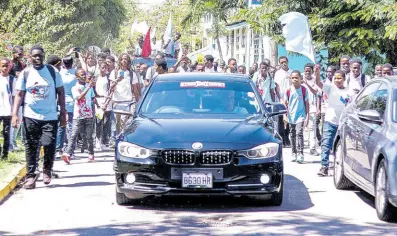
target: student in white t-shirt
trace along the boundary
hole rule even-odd
[[[328,105],[327,112],[325,116],[325,122],[323,126],[323,135],[321,145],[321,168],[317,175],[322,176],[327,176],[329,167],[329,157],[337,130],[338,130],[339,120],[342,112],[345,107],[350,101],[351,97],[350,98],[348,88],[345,87],[345,75],[344,71],[340,70],[336,71],[332,83],[327,82],[323,83],[320,80],[320,67],[316,65],[316,83],[319,88],[328,96]],[[307,84],[309,87],[311,85]]]
[[[3,124],[2,133],[4,139],[2,147],[2,151],[0,154],[0,160],[4,160],[8,158],[8,154],[10,145],[10,134],[11,126],[12,104],[12,82],[13,80],[9,74],[9,67],[10,63],[9,59],[5,58],[1,58],[0,61],[0,122]]]
[[[139,101],[140,95],[140,85],[139,80],[137,75],[131,68],[131,59],[129,55],[125,53],[120,55],[118,69],[111,72],[109,79],[111,81],[110,91],[113,91],[112,99],[113,103],[113,106],[119,106],[122,104],[127,104],[131,113],[135,108],[135,104]],[[118,135],[121,130],[121,122],[127,118],[125,115],[115,114],[116,122],[116,131]],[[128,105],[132,102],[136,103],[130,106]]]

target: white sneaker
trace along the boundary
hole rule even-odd
[[[109,149],[106,145],[102,144],[101,146],[101,150],[104,151],[108,151]]]
[[[95,145],[96,152],[97,151],[102,151],[102,148],[100,143],[98,141]]]

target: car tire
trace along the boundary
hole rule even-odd
[[[381,160],[378,167],[376,175],[375,190],[375,204],[377,215],[380,220],[389,222],[393,222],[397,221],[397,208],[390,204],[390,203],[387,196],[388,192],[388,186],[387,182],[388,178],[384,160]]]
[[[344,171],[344,155],[342,147],[340,140],[337,144],[334,155],[334,162],[333,175],[334,185],[336,189],[343,190],[350,189],[354,188],[355,185],[345,176]]]
[[[116,201],[118,205],[137,205],[141,203],[141,200],[139,199],[132,199],[127,197],[124,193],[120,193],[116,191]]]

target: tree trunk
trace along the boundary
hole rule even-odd
[[[277,45],[274,40],[271,39],[270,41],[271,43],[271,61],[275,67],[278,63],[278,49]]]
[[[219,53],[220,62],[224,61],[223,60],[223,57],[222,50],[219,38],[219,34],[216,38],[217,45]]]

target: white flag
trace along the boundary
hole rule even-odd
[[[315,64],[315,53],[313,45],[311,33],[308,21],[308,18],[304,15],[300,13],[296,12],[290,12],[283,15],[279,18],[283,27],[283,35],[286,39],[285,43],[286,45],[286,50],[299,53],[307,57]]]
[[[166,43],[170,40],[169,46],[167,48],[165,53],[174,56],[174,46],[173,31],[172,16],[170,15],[168,22],[167,27],[164,34],[164,42]]]

